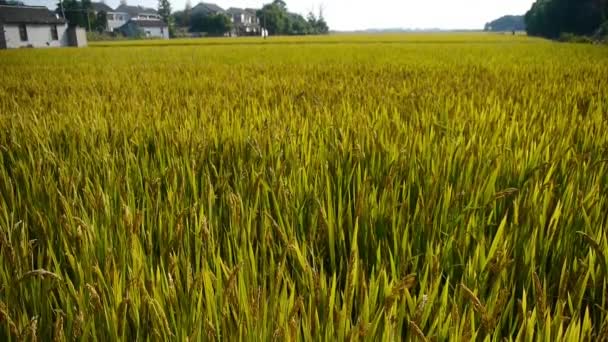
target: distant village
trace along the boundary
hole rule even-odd
[[[114,9],[102,2],[91,2],[91,19],[74,15],[73,21],[77,21],[80,26],[85,26],[88,31],[96,31],[100,33],[118,34],[128,37],[159,38],[170,39],[170,26],[183,37],[185,32],[191,32],[189,24],[196,24],[198,29],[195,34],[236,36],[255,35],[260,35],[262,31],[259,20],[256,16],[256,9],[250,9],[230,8],[225,10],[213,3],[200,3],[189,9],[187,14],[183,11],[168,15],[164,18],[162,14],[163,9],[156,9],[129,5],[124,2]],[[193,22],[197,18],[201,18],[200,22]],[[221,16],[225,22],[216,19]],[[69,18],[71,14],[67,13],[65,17]],[[175,19],[177,14],[177,23]]]
[[[62,0],[54,11],[42,6],[28,6],[16,1],[0,0],[0,48],[76,46],[87,46],[87,37],[95,39],[162,39],[209,36],[227,36],[231,37],[244,36],[293,35],[323,34],[328,33],[329,29],[321,11],[316,15],[310,12],[306,18],[301,15],[289,12],[284,1],[276,0],[260,9],[231,7],[226,9],[212,3],[201,2],[192,7],[188,2],[184,10],[172,12],[169,0],[160,0],[158,9],[129,4],[124,0],[115,9],[102,2],[92,2],[73,0]]]

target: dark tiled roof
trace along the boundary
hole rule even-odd
[[[29,6],[8,6],[0,5],[0,24],[5,23],[12,23],[19,24],[17,23],[32,24],[61,24],[66,23],[64,19],[60,18],[46,7],[36,6],[37,7]]]
[[[102,2],[92,2],[91,5],[94,11],[99,12],[103,11],[107,13],[110,12],[114,12],[114,10],[106,4]]]
[[[221,13],[225,12],[222,8],[217,5],[212,3],[208,3],[200,2],[200,3],[193,7],[192,11],[195,12],[214,13]]]
[[[133,19],[128,22],[141,27],[167,27],[167,24],[160,20],[137,20]]]
[[[157,12],[155,9],[142,7],[143,6],[135,6],[121,5],[117,8],[116,8],[115,12],[122,12],[127,13],[132,16],[135,16],[139,14],[157,14]]]
[[[226,13],[230,14],[231,15],[237,15],[246,13],[246,11],[244,9],[232,7],[227,10],[226,9]]]

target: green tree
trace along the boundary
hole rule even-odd
[[[605,19],[608,9],[606,4],[606,0],[537,0],[525,15],[526,29],[529,35],[539,36],[551,38],[556,38],[565,33],[570,33],[578,35],[591,35],[597,30]]]
[[[158,0],[158,12],[164,22],[167,24],[169,23],[169,17],[170,19],[172,9],[169,0]]]
[[[507,31],[521,31],[525,30],[525,26],[524,17],[522,16],[507,15],[485,24],[484,31],[502,32]]]
[[[269,4],[264,5],[262,9],[257,11],[257,16],[260,20],[261,25],[268,30],[269,34],[274,35],[288,34],[289,28],[289,21],[287,9],[285,2],[281,0],[276,0]]]
[[[95,17],[94,25],[94,29],[98,32],[102,32],[106,30],[108,26],[107,15],[108,14],[104,11],[99,11]]]
[[[276,6],[282,11],[287,12],[287,6],[285,1],[279,0],[274,0],[272,4]]]
[[[90,30],[94,28],[94,24],[96,19],[93,13],[91,1],[89,0],[84,0],[80,1],[76,0],[64,0],[57,4],[57,13],[64,13],[66,19],[70,25],[82,27]]]
[[[207,15],[201,12],[198,12],[193,14],[191,18],[190,32],[203,32],[213,36],[218,36],[223,35],[228,32],[232,29],[232,23],[229,17],[224,14]]]
[[[324,34],[329,32],[329,28],[323,17],[321,9],[318,19],[314,14],[310,13],[306,19],[299,14],[289,12],[286,3],[281,0],[276,0],[271,3],[264,5],[262,9],[258,10],[256,14],[263,28],[266,28],[271,35],[296,35],[319,34]]]
[[[185,12],[183,11],[177,11],[172,14],[176,27],[189,27],[189,20],[186,20]]]
[[[289,25],[288,34],[293,35],[305,35],[312,34],[313,32],[312,28],[308,21],[299,14],[289,13],[288,18]]]
[[[325,34],[329,33],[329,28],[323,16],[323,13],[322,8],[319,12],[318,18],[313,12],[309,12],[308,17],[307,15],[307,20],[311,28],[312,33],[315,34]]]
[[[322,16],[318,18],[315,27],[314,25],[315,33],[318,34],[328,34],[329,32],[329,27],[324,18]]]

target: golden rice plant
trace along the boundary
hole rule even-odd
[[[102,43],[86,49],[0,51],[0,340],[40,340],[373,340],[607,340],[608,332],[608,55],[606,47],[550,43],[530,38],[475,34],[471,35],[335,36],[319,38],[225,39],[132,43]]]

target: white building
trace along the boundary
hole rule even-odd
[[[259,35],[261,31],[260,22],[256,15],[256,9],[251,9],[229,8],[226,12],[230,18],[233,25],[233,29],[230,35],[243,36],[255,36]]]
[[[107,30],[108,32],[112,32],[116,29],[120,28],[122,26],[128,21],[130,17],[128,13],[124,12],[119,12],[113,11],[107,13],[107,21],[108,25]]]
[[[217,5],[213,3],[207,3],[201,2],[192,8],[192,14],[199,13],[201,13],[207,16],[211,15],[224,14],[227,12],[224,9]]]
[[[120,32],[129,37],[154,38],[169,39],[169,33],[168,26],[162,20],[156,19],[148,20],[150,19],[139,19],[135,18],[130,20],[125,24],[119,28]]]
[[[109,6],[103,2],[92,2],[91,6],[95,15],[97,15],[102,12],[105,13],[107,20],[107,24],[106,31],[111,32],[125,24],[130,18],[129,13],[125,12],[117,11],[113,9]]]
[[[144,20],[161,21],[161,17],[155,9],[138,6],[131,6],[124,4],[122,4],[113,11],[108,17],[108,24],[111,28],[110,31],[119,28],[124,25],[132,19],[137,20]]]
[[[15,6],[0,5],[0,49],[9,48],[32,47],[57,47],[70,45],[70,35],[68,32],[68,27],[64,19],[60,18],[45,7]]]
[[[91,4],[94,12],[97,14],[101,12],[105,12],[107,20],[107,26],[106,30],[109,32],[113,32],[126,24],[132,19],[147,20],[162,20],[155,9],[138,6],[131,6],[124,4],[122,4],[114,10],[103,2],[92,2]]]
[[[106,13],[107,23],[106,31],[111,32],[120,32],[125,35],[130,37],[157,38],[169,39],[169,33],[168,26],[162,21],[160,16],[155,9],[138,6],[131,6],[123,4],[114,9],[102,2],[92,2],[92,8],[96,14],[102,12]]]

